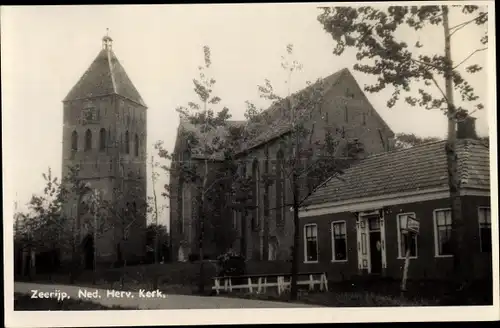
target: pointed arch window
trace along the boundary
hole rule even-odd
[[[125,136],[125,150],[126,154],[129,154],[130,152],[130,142],[129,133],[130,132],[126,131]]]
[[[75,131],[73,131],[71,137],[71,150],[72,152],[76,152],[78,149],[78,133]]]
[[[279,150],[277,154],[276,169],[276,225],[280,227],[284,227],[285,213],[285,192],[284,188],[285,184],[284,159],[282,150]]]
[[[100,151],[105,151],[107,142],[107,137],[106,130],[103,128],[101,128],[100,131],[100,148],[99,146]]]
[[[138,134],[135,134],[135,140],[134,144],[135,150],[135,155],[136,157],[139,156],[139,139]]]
[[[259,215],[260,201],[260,175],[259,164],[257,159],[254,159],[252,166],[252,170],[253,186],[252,190],[253,192],[253,202],[254,210],[252,219],[252,225],[253,229],[257,229],[259,225],[260,221]]]
[[[85,133],[85,151],[88,151],[92,149],[92,131],[91,133],[90,129],[87,129]]]

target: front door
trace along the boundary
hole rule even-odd
[[[379,217],[373,217],[368,219],[369,233],[370,254],[371,270],[371,274],[380,274],[382,270],[382,245],[381,236],[380,221]]]

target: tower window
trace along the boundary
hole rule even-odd
[[[92,134],[90,130],[91,129],[87,129],[85,135],[85,151],[87,151],[91,150],[92,146]]]
[[[106,148],[106,139],[107,135],[106,134],[106,130],[103,128],[101,128],[100,131],[100,148],[99,146],[100,151],[104,151]]]
[[[74,131],[72,132],[71,141],[71,150],[72,152],[76,152],[78,148],[78,135],[76,131]]]
[[[135,134],[135,145],[134,143],[135,149],[135,156],[139,156],[139,138],[137,134]]]
[[[125,136],[125,150],[126,154],[129,154],[130,152],[130,146],[129,133],[130,132],[126,131]]]

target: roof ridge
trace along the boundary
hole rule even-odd
[[[404,152],[416,149],[417,148],[426,147],[433,144],[436,144],[445,142],[447,140],[437,140],[439,141],[434,141],[421,143],[407,148],[399,149],[394,149],[387,151],[370,155],[363,159],[364,160],[379,157],[387,156],[396,153]]]
[[[147,108],[147,106],[121,63],[112,49],[107,49],[103,48],[98,53],[91,63],[70,90],[62,102],[68,102],[77,100],[94,98],[104,96],[117,95],[136,103]]]
[[[114,93],[117,94],[118,94],[118,89],[117,91],[116,83],[114,75],[113,66],[111,60],[111,54],[112,50],[108,48],[107,50],[107,54],[106,54],[109,66],[112,83]],[[116,61],[117,59],[115,55]]]

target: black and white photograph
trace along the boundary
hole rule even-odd
[[[494,1],[426,2],[274,3],[210,4],[1,6],[1,26],[4,265],[6,327],[17,327],[279,323],[444,321],[499,320],[499,249]]]

